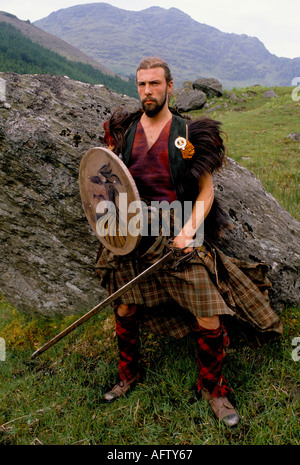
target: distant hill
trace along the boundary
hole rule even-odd
[[[126,76],[133,76],[139,59],[146,55],[159,55],[166,59],[171,67],[177,84],[202,77],[214,77],[220,80],[224,87],[228,88],[259,84],[270,86],[277,85],[290,85],[293,78],[300,75],[300,59],[280,58],[270,53],[257,38],[241,35],[225,33],[213,27],[197,22],[177,8],[166,9],[158,7],[153,7],[137,12],[117,8],[105,3],[90,3],[92,4],[79,5],[57,11],[34,23],[38,27],[66,41],[119,74]]]
[[[89,64],[104,73],[114,75],[115,73],[101,64],[99,61],[94,60],[86,55],[82,52],[63,40],[38,28],[28,21],[22,21],[12,14],[0,11],[0,22],[6,22],[16,27],[20,32],[33,41],[63,56],[69,60]]]
[[[118,76],[114,73],[65,42],[41,30],[27,22],[21,21],[16,17],[4,12],[0,12],[0,71],[9,71],[21,74],[41,74],[68,75],[70,78],[93,84],[101,84],[105,85],[115,92],[137,97],[136,86],[133,80],[128,81]]]

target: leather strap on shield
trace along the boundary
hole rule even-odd
[[[123,162],[113,152],[106,148],[96,147],[86,152],[81,161],[79,172],[79,182],[80,192],[83,208],[89,223],[93,231],[102,244],[108,249],[117,255],[126,255],[134,250],[140,241],[142,228],[142,215],[140,198],[134,181],[129,171]]]

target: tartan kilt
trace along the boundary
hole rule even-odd
[[[145,324],[154,332],[180,338],[189,333],[196,317],[209,317],[217,315],[224,315],[237,317],[239,321],[249,323],[259,334],[255,335],[256,343],[260,343],[258,336],[268,334],[268,339],[280,336],[282,332],[282,326],[280,320],[270,306],[268,296],[268,289],[271,285],[267,277],[268,266],[260,263],[249,263],[228,257],[215,247],[205,243],[196,252],[183,269],[175,270],[168,263],[125,293],[114,304],[116,308],[120,304],[136,304],[143,309],[142,318]],[[166,252],[169,238],[160,235],[150,247],[143,251],[143,247],[139,247],[132,253],[126,256],[117,256],[101,245],[95,268],[100,279],[100,283],[110,295],[130,281],[144,270],[161,258]]]

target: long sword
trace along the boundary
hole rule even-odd
[[[50,340],[32,354],[30,358],[33,359],[51,347],[64,337],[75,329],[82,324],[87,321],[101,310],[109,305],[123,294],[162,266],[169,261],[174,255],[174,250],[171,250],[165,255],[160,259],[126,284],[119,289],[103,301],[101,302],[92,309]]]

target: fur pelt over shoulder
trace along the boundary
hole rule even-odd
[[[185,159],[185,168],[180,175],[181,183],[175,187],[180,201],[188,200],[194,201],[198,194],[198,182],[200,177],[208,173],[211,174],[216,170],[222,167],[225,162],[226,150],[222,137],[224,134],[220,129],[221,123],[205,116],[195,119],[189,119],[185,118],[188,129],[188,139],[195,149],[194,155],[189,159]],[[141,117],[143,110],[138,110],[137,112],[131,113],[124,109],[117,109],[113,113],[108,121],[104,124],[105,134],[103,140],[107,145],[113,146],[113,151],[117,154],[123,153],[126,141],[125,136],[128,129],[133,122]],[[220,200],[215,196],[211,210],[205,220],[205,240],[213,240],[220,236],[224,230],[229,226],[228,218],[222,209]],[[184,117],[178,113],[170,109],[173,114]]]
[[[212,174],[219,169],[225,164],[226,154],[226,149],[221,135],[225,135],[220,128],[222,123],[207,117],[200,117],[200,118],[187,121],[188,129],[188,140],[194,146],[195,152],[192,158],[186,160],[186,166],[180,177],[181,181],[177,189],[180,200],[192,200],[196,198],[199,190],[198,185],[199,178],[207,173]],[[222,232],[229,227],[229,218],[222,209],[220,199],[215,195],[213,204],[209,213],[205,220],[205,240],[214,240],[222,235]]]

